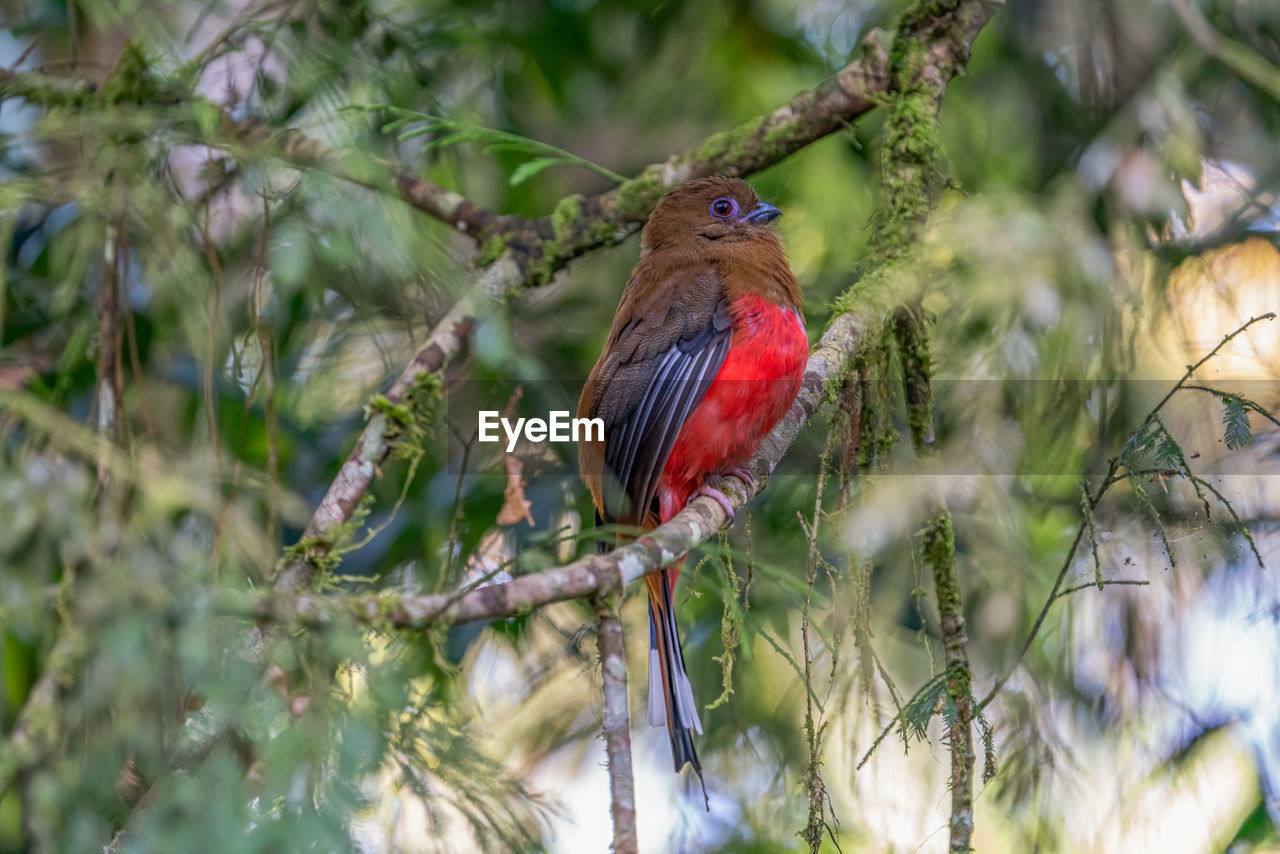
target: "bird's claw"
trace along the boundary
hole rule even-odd
[[[735,517],[735,511],[732,504],[727,496],[721,491],[704,483],[698,489],[694,494],[693,499],[702,496],[712,498],[722,507],[731,522]]]
[[[703,483],[691,497],[690,501],[700,496],[712,498],[724,509],[729,521],[734,521],[736,512],[729,498],[720,490],[707,484]],[[753,472],[743,466],[736,466],[720,472],[722,477],[732,477],[740,481],[749,493],[754,489],[757,479]]]
[[[741,466],[734,466],[725,472],[726,476],[730,476],[734,477],[744,484],[748,491],[753,490],[758,480],[751,470]]]

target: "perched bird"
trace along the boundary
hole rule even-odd
[[[659,203],[642,231],[641,257],[625,287],[606,344],[581,393],[577,416],[604,420],[604,440],[580,443],[579,464],[597,511],[597,521],[649,529],[674,517],[694,496],[708,494],[734,515],[725,495],[705,484],[711,474],[731,475],[748,482],[751,475],[741,468],[798,395],[808,351],[799,287],[771,224],[781,211],[759,200],[749,185],[740,179],[716,177],[689,181],[671,190]],[[689,762],[702,779],[691,731],[703,732],[674,622],[673,595],[678,566],[646,576],[650,607],[649,724],[668,728],[676,772]]]

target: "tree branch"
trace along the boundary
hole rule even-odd
[[[651,571],[670,565],[715,534],[728,519],[718,502],[705,497],[693,501],[671,520],[608,554],[591,554],[565,566],[521,576],[507,582],[460,593],[403,596],[383,595],[357,596],[281,595],[288,587],[277,583],[276,592],[225,595],[220,605],[229,612],[265,621],[322,625],[347,617],[385,628],[416,629],[441,621],[460,623],[513,616],[553,602],[616,592]],[[847,314],[835,318],[809,358],[799,395],[785,416],[763,442],[747,466],[757,477],[749,489],[736,478],[724,478],[717,485],[738,509],[757,493],[809,419],[827,399],[827,384],[840,375],[864,338],[864,330],[876,323],[872,318]]]
[[[955,710],[954,720],[947,721],[948,739],[951,756],[950,792],[951,796],[950,837],[949,850],[957,854],[968,854],[973,830],[973,777],[974,759],[972,727],[975,711],[972,690],[972,679],[967,652],[967,636],[961,596],[956,572],[954,532],[950,514],[944,511],[937,515],[925,533],[923,549],[925,560],[933,570],[946,668],[946,693]]]
[[[262,148],[272,155],[299,167],[317,169],[344,180],[375,190],[398,196],[411,206],[477,240],[501,219],[506,223],[523,222],[520,217],[502,217],[459,194],[392,163],[349,149],[329,147],[294,129],[279,131],[257,117],[236,121],[222,111],[221,132],[238,145]]]
[[[638,854],[634,781],[633,777],[624,633],[618,612],[620,597],[612,595],[594,597],[594,606],[597,622],[597,644],[602,668],[603,730],[608,759],[613,827],[612,851],[616,854]]]
[[[9,787],[19,774],[33,767],[48,754],[63,736],[60,708],[63,692],[77,675],[89,650],[87,640],[78,628],[68,625],[63,627],[45,661],[43,673],[30,690],[11,731],[0,746],[0,798],[4,797]]]
[[[1244,82],[1264,92],[1280,104],[1280,70],[1263,56],[1243,42],[1230,38],[1217,30],[1195,3],[1190,0],[1171,0],[1170,4],[1194,42],[1207,54],[1220,62]]]
[[[882,149],[882,201],[874,223],[871,244],[879,262],[881,277],[905,263],[933,207],[942,182],[937,163],[942,153],[938,139],[938,116],[947,83],[968,60],[971,37],[992,12],[992,4],[953,4],[954,25],[945,28],[934,13],[940,4],[921,2],[904,13],[890,53],[891,93]],[[973,833],[974,705],[962,598],[956,570],[954,527],[950,513],[940,502],[924,536],[923,557],[933,571],[946,669],[946,694],[954,715],[947,718],[949,752],[951,756],[949,850],[958,854],[968,854]],[[930,347],[923,313],[918,305],[899,306],[890,320],[901,365],[912,443],[918,455],[930,455],[934,439]]]

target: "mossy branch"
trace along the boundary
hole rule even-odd
[[[63,629],[44,663],[44,672],[32,687],[14,724],[0,748],[0,800],[19,774],[34,766],[48,754],[63,736],[62,719],[59,709],[65,687],[76,678],[90,649],[88,640],[82,631],[68,624]]]
[[[917,242],[944,181],[938,166],[942,154],[938,131],[938,116],[946,84],[968,58],[969,42],[936,29],[937,13],[946,8],[962,22],[980,20],[992,10],[992,4],[968,5],[943,2],[920,2],[903,14],[890,54],[888,108],[881,152],[881,202],[874,218],[870,242],[876,266],[870,287],[881,292],[907,272]],[[923,552],[925,562],[933,571],[946,668],[944,712],[951,758],[949,851],[969,852],[973,829],[973,735],[974,705],[962,600],[956,569],[954,529],[949,511],[939,505],[924,534]],[[912,442],[917,454],[930,455],[934,442],[930,352],[926,321],[917,296],[911,295],[907,304],[895,308],[888,320],[885,352],[896,352],[901,368]],[[850,288],[839,301],[843,306],[864,296],[870,284],[865,280]],[[873,422],[866,409],[875,398],[864,394],[863,426]],[[875,362],[883,373],[888,360]]]
[[[943,510],[936,515],[925,532],[923,550],[925,561],[933,571],[946,669],[946,693],[949,708],[954,709],[954,717],[946,721],[951,762],[950,790],[951,794],[950,835],[949,851],[961,854],[969,852],[973,829],[973,784],[974,754],[972,728],[975,712],[972,690],[972,679],[967,652],[967,636],[961,596],[956,570],[955,536],[950,514]]]
[[[594,598],[597,644],[602,673],[603,715],[602,726],[608,760],[613,828],[612,854],[636,854],[638,848],[634,781],[633,777],[624,632],[620,617],[620,597],[616,595],[602,595]]]

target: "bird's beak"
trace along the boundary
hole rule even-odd
[[[770,222],[783,214],[778,208],[765,202],[759,202],[742,220],[754,224],[762,224]]]

